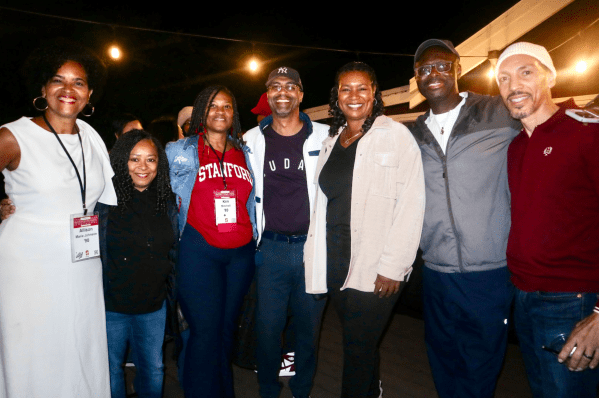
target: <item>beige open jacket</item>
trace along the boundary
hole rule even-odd
[[[351,257],[348,275],[342,289],[351,288],[366,292],[374,292],[374,283],[378,274],[397,281],[402,281],[410,273],[420,240],[425,206],[425,189],[422,163],[419,147],[407,128],[384,115],[376,119],[371,128],[358,143],[352,181],[351,226]],[[307,293],[317,294],[327,292],[326,273],[327,269],[326,228],[327,199],[318,183],[319,175],[330,154],[339,135],[325,138],[319,157],[313,183],[317,186],[314,209],[304,249],[306,288]]]

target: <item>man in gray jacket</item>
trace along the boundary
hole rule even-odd
[[[441,398],[492,397],[502,364],[507,342],[508,322],[513,290],[506,265],[506,248],[510,225],[510,205],[506,166],[506,155],[509,144],[519,131],[520,123],[511,118],[500,97],[481,96],[470,92],[459,93],[457,81],[461,71],[459,56],[452,43],[444,40],[431,39],[422,43],[416,51],[414,67],[416,80],[420,93],[428,100],[431,110],[419,117],[411,130],[421,149],[426,187],[426,205],[421,247],[425,264],[423,274],[425,337],[429,361],[438,393]]]

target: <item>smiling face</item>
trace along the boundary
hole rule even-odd
[[[79,63],[72,61],[68,61],[60,67],[56,73],[41,89],[43,95],[47,100],[48,104],[48,108],[46,112],[51,113],[57,116],[69,118],[76,118],[88,102],[93,90],[89,89],[87,81],[87,75],[83,67]]]
[[[440,63],[453,62],[451,69],[446,72],[438,72],[434,66],[431,70],[431,73],[425,76],[415,76],[416,83],[421,94],[431,103],[440,102],[449,100],[454,101],[459,95],[457,80],[461,72],[461,68],[457,59],[456,55],[441,47],[432,46],[426,49],[420,58],[415,64],[415,69],[427,65],[433,65]]]
[[[232,98],[227,93],[220,91],[213,99],[211,103],[208,106],[208,112],[205,123],[208,134],[227,134],[231,128],[233,121],[234,114]]]
[[[342,74],[339,78],[338,89],[338,106],[348,121],[364,121],[372,113],[374,100],[375,90],[373,83],[367,73],[362,71],[351,71]]]
[[[502,97],[513,118],[523,120],[533,117],[539,119],[543,119],[543,114],[548,112],[553,104],[551,97],[551,87],[555,85],[555,80],[551,72],[544,67],[537,59],[531,56],[523,54],[509,56],[500,64],[500,68],[497,73],[499,88]]]
[[[276,77],[270,84],[267,94],[267,99],[274,118],[285,118],[297,112],[299,115],[299,105],[303,99],[303,93],[291,78],[284,77]],[[275,85],[279,85],[283,87],[282,91],[277,91],[270,88]],[[284,88],[289,84],[293,84],[293,90],[288,91]]]
[[[157,175],[158,161],[159,159],[157,150],[153,142],[147,138],[145,140],[139,141],[131,151],[129,158],[128,165],[129,173],[132,179],[134,188],[139,191],[145,191]]]

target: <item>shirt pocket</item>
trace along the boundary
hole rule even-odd
[[[375,195],[391,198],[395,198],[397,190],[397,172],[399,161],[399,157],[397,153],[391,152],[378,152],[374,154],[374,169],[372,179],[372,193]]]

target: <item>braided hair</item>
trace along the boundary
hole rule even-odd
[[[233,121],[229,135],[228,140],[236,149],[240,149],[244,143],[242,137],[242,133],[237,106],[236,99],[230,90],[224,86],[210,86],[201,91],[194,101],[192,114],[190,119],[190,123],[188,133],[191,135],[200,134],[204,134],[206,130],[205,124],[209,111],[209,106],[212,102],[218,93],[223,92],[231,97],[234,114],[233,115]]]
[[[362,126],[362,130],[365,134],[369,130],[377,117],[383,115],[384,111],[384,107],[381,94],[374,69],[365,63],[355,61],[346,64],[337,71],[335,79],[335,85],[331,90],[329,105],[329,115],[332,116],[333,120],[329,130],[329,136],[333,137],[338,134],[340,130],[347,122],[345,116],[338,105],[338,96],[339,80],[344,73],[355,71],[366,73],[370,79],[373,87],[375,91],[373,108],[371,113],[364,122]]]
[[[130,154],[133,149],[140,141],[147,140],[151,141],[157,150],[158,156],[158,164],[156,176],[152,184],[156,184],[157,192],[156,214],[166,214],[167,207],[167,203],[172,197],[172,193],[169,174],[169,165],[165,151],[160,142],[153,136],[149,133],[143,130],[132,130],[121,136],[112,149],[110,153],[110,159],[111,165],[115,173],[113,180],[114,185],[117,196],[118,205],[122,214],[131,201],[134,188],[133,181],[130,175],[128,165]]]

